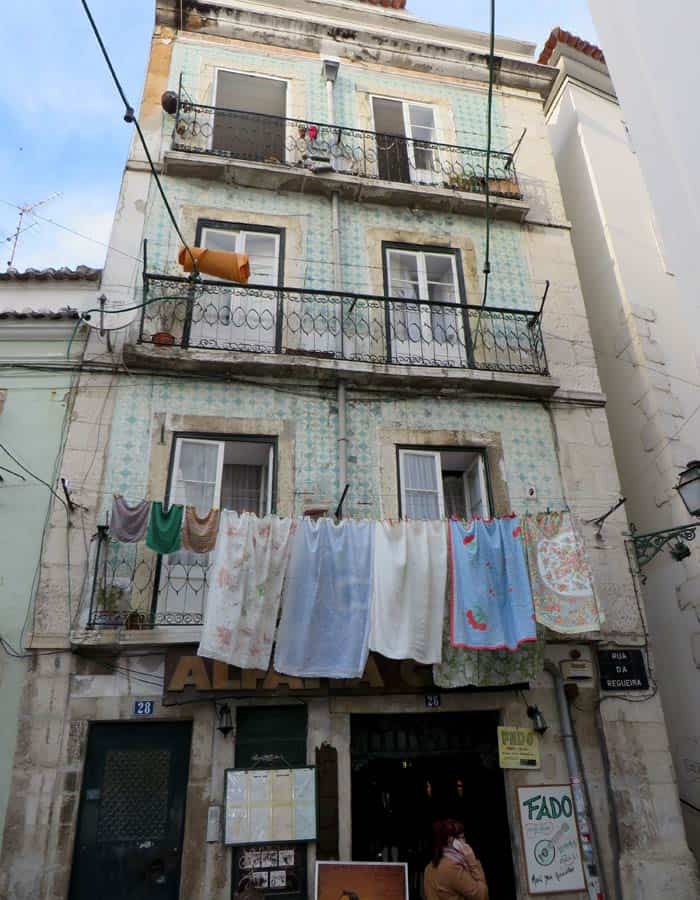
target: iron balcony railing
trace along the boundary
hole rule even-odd
[[[543,375],[549,374],[539,313],[517,309],[485,307],[456,303],[401,299],[354,293],[189,280],[181,277],[145,274],[139,342],[190,348],[268,354],[285,354],[370,363],[436,367]]]
[[[109,539],[106,527],[99,527],[82,606],[81,626],[88,629],[116,629],[138,630],[162,626],[197,626],[202,624],[208,585],[207,579],[211,561],[207,554],[197,554],[184,550],[168,556],[159,556],[143,544],[125,544]]]
[[[179,151],[307,169],[316,173],[337,173],[405,184],[420,184],[462,192],[486,194],[486,151],[478,148],[454,145],[297,119],[211,106],[193,102],[181,88],[172,138],[172,149]],[[487,189],[492,196],[518,200],[522,198],[512,153],[491,151]]]

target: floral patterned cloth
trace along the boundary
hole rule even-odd
[[[451,641],[454,647],[481,651],[516,650],[520,645],[536,639],[535,618],[519,519],[513,516],[489,520],[475,519],[468,523],[457,521],[450,521],[450,576]]]
[[[499,687],[529,682],[543,670],[545,650],[544,629],[537,629],[537,640],[523,644],[517,651],[500,650],[490,651],[461,649],[451,645],[449,614],[445,617],[443,633],[442,662],[433,666],[433,680],[438,687],[449,689],[469,686],[484,687]]]
[[[538,622],[559,633],[572,634],[594,631],[600,629],[600,616],[595,597],[591,573],[585,554],[583,542],[575,531],[570,513],[565,512],[551,512],[523,517],[523,529],[536,617]]]
[[[243,668],[268,670],[279,610],[283,582],[289,559],[290,539],[295,527],[294,519],[270,516],[260,519],[253,514],[222,511],[220,518],[219,534],[214,551],[204,620],[198,654]]]

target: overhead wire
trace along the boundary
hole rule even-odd
[[[133,123],[149,165],[153,177],[165,207],[174,229],[191,259],[193,270],[193,278],[198,272],[196,260],[188,243],[185,239],[171,207],[154,163],[146,140],[133,108],[129,102],[115,70],[105,45],[86,0],[80,0],[82,6],[88,19],[103,56],[125,108],[124,119],[127,123]]]

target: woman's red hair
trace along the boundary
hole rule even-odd
[[[464,826],[462,822],[449,818],[448,819],[438,820],[433,823],[433,851],[432,862],[433,866],[437,867],[443,855],[443,851],[449,844],[450,840],[464,833]]]

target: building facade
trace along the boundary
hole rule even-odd
[[[3,446],[0,474],[0,543],[2,547],[2,581],[0,585],[0,633],[4,650],[0,656],[0,702],[4,726],[0,735],[0,825],[1,829],[9,796],[24,677],[27,665],[23,644],[31,632],[32,607],[50,498],[45,482],[54,483],[65,442],[72,383],[71,369],[82,353],[86,328],[79,323],[79,310],[86,308],[86,300],[96,289],[100,271],[86,268],[0,273],[0,362],[3,371],[0,380],[0,442]],[[68,356],[70,336],[79,327]]]
[[[598,530],[584,524],[614,506],[619,486],[589,328],[542,107],[557,71],[533,62],[533,45],[499,38],[495,70],[489,63],[487,35],[420,22],[403,11],[361,2],[231,2],[191,5],[160,1],[139,119],[182,234],[192,247],[248,253],[252,271],[249,284],[187,277],[178,261],[181,248],[139,147],[134,144],[125,171],[102,287],[107,298],[104,320],[94,319],[69,431],[81,434],[66,452],[91,541],[53,510],[46,543],[2,861],[0,893],[15,898],[104,896],[234,897],[249,857],[222,842],[225,771],[282,761],[290,766],[318,765],[319,840],[304,845],[253,847],[266,896],[286,895],[312,897],[316,859],[408,862],[411,898],[418,896],[432,818],[443,808],[465,817],[496,897],[526,897],[530,885],[517,807],[518,786],[572,784],[579,806],[588,888],[571,896],[695,897],[698,886],[694,860],[687,848],[661,704],[656,691],[599,693],[595,646],[649,648],[624,544],[625,518],[619,510]],[[363,679],[342,684],[205,664],[196,654],[207,591],[206,561],[107,542],[105,526],[114,494],[289,516],[332,514],[371,519],[410,516],[420,492],[436,518],[571,509],[588,547],[605,624],[574,639],[549,633],[538,675],[499,677],[511,662],[495,656],[476,690],[439,690],[427,668],[371,656]],[[548,722],[537,771],[497,768],[496,725],[528,726],[527,705],[536,705]],[[83,585],[81,606],[71,614],[65,602],[66,541],[74,582]],[[486,166],[487,85],[494,70],[494,153]],[[563,662],[581,662],[582,681],[563,690]],[[587,789],[583,789],[568,717],[573,717]],[[435,475],[427,484],[415,476],[419,457]],[[484,306],[484,268],[488,243],[491,268]]]
[[[667,533],[664,553],[644,536],[686,525],[690,517],[675,489],[680,471],[696,457],[700,439],[700,423],[694,415],[700,372],[697,363],[697,316],[687,316],[682,277],[674,272],[657,221],[633,137],[629,133],[602,52],[557,29],[553,32],[541,58],[561,70],[545,109],[567,213],[574,225],[573,242],[602,384],[608,400],[607,412],[628,516],[640,533],[635,542],[645,581],[644,589],[660,684],[668,721],[689,840],[696,853],[700,850],[698,768],[699,739],[697,718],[699,653],[697,619],[700,585],[697,553],[678,563],[668,553],[673,535]]]

